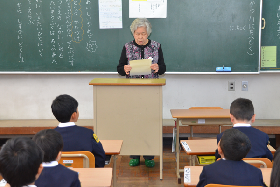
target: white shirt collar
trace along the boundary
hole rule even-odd
[[[38,187],[35,185],[28,185],[26,186],[22,186],[25,187]]]
[[[64,127],[75,126],[75,122],[68,122],[64,123],[59,123],[58,127]]]
[[[234,123],[233,127],[251,127],[251,124],[239,123],[235,124]]]
[[[58,165],[58,162],[56,161],[53,161],[49,162],[43,162],[42,165],[44,167],[53,167]]]

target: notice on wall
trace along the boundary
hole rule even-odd
[[[129,0],[129,18],[166,18],[167,16],[167,0]]]
[[[261,65],[262,69],[264,67],[276,67],[277,52],[277,46],[262,46],[261,49]]]
[[[118,29],[123,27],[122,20],[122,0],[99,0],[99,28],[102,29]]]

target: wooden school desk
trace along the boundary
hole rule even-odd
[[[230,113],[229,109],[170,109],[173,118],[177,118],[176,122],[177,126],[176,125],[177,130],[176,139],[176,158],[177,163],[176,172],[178,180],[178,183],[181,183],[180,172],[183,172],[183,169],[180,170],[179,167],[179,133],[180,121],[182,125],[189,125],[191,130],[191,137],[193,136],[192,127],[194,125],[220,125],[218,126],[225,125],[231,125],[230,117]]]
[[[112,168],[69,168],[79,173],[78,176],[82,187],[101,187],[99,186],[105,187],[109,187],[111,186],[112,176]],[[6,187],[10,187],[9,183],[4,186]],[[0,177],[1,179],[3,178],[1,177]]]
[[[162,179],[162,165],[163,161],[162,156],[162,86],[165,85],[165,79],[137,79],[115,78],[95,78],[88,84],[93,85],[94,118],[94,129],[99,139],[119,139],[123,140],[123,144],[120,155],[160,155],[160,179]]]
[[[73,170],[79,173],[79,177],[81,184],[82,187],[98,187],[102,186],[105,187],[109,187],[111,186],[112,176],[112,168],[70,168]]]
[[[116,156],[120,154],[121,149],[123,142],[123,140],[100,140],[101,144],[102,142],[103,148],[104,150],[106,155],[112,155],[113,161],[113,181],[114,181],[113,185],[116,186],[116,161],[117,157]]]
[[[202,171],[203,167],[204,166],[186,166],[183,168],[190,168],[190,182],[185,182],[185,173],[184,176],[184,186],[187,187],[196,187],[196,186],[199,181],[199,177]],[[262,172],[263,178],[263,180],[268,187],[270,184],[270,177],[272,168],[260,168]]]
[[[184,150],[187,154],[191,156],[190,163],[191,167],[195,165],[195,161],[196,155],[214,155],[217,148],[217,139],[199,139],[197,140],[182,140],[180,141]],[[276,150],[272,147],[273,146],[268,145],[269,150],[274,154]],[[186,148],[183,144],[185,141],[190,149],[188,150],[186,150]]]

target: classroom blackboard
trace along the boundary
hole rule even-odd
[[[263,5],[263,16],[262,16],[265,20],[265,24],[263,23],[265,26],[263,30],[262,29],[261,45],[264,46],[276,46],[276,67],[264,67],[260,66],[260,70],[263,71],[280,71],[280,1],[278,0],[264,0]]]
[[[1,25],[0,36],[0,71],[5,72],[9,71],[18,72],[107,72],[116,72],[121,51],[125,43],[134,40],[129,28],[133,19],[128,16],[129,0],[122,0],[123,19],[123,29],[99,29],[98,0],[19,0],[0,0]],[[163,53],[168,72],[214,72],[218,66],[232,67],[232,72],[256,72],[259,68],[259,46],[260,0],[250,0],[182,0],[178,1],[168,0],[167,19],[149,19],[153,26],[153,31],[149,38],[162,44]]]

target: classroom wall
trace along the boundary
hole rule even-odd
[[[172,75],[168,74],[163,76],[166,80],[166,84],[163,88],[163,119],[172,119],[169,109],[177,109],[202,106],[210,107],[213,106],[219,106],[223,108],[229,108],[231,101],[239,97],[243,97],[251,99],[255,107],[255,111],[257,119],[280,119],[280,73],[264,74],[257,75]],[[118,78],[118,75],[35,75],[30,74],[28,75],[23,74],[19,75],[11,74],[10,75],[0,74],[0,120],[9,119],[54,119],[50,108],[52,100],[59,94],[69,94],[76,98],[79,103],[80,119],[93,119],[93,89],[88,83],[94,78]],[[235,91],[228,91],[228,81],[235,81]],[[248,91],[241,91],[241,81],[248,81]],[[128,103],[124,103],[124,107],[129,105],[129,100]]]

